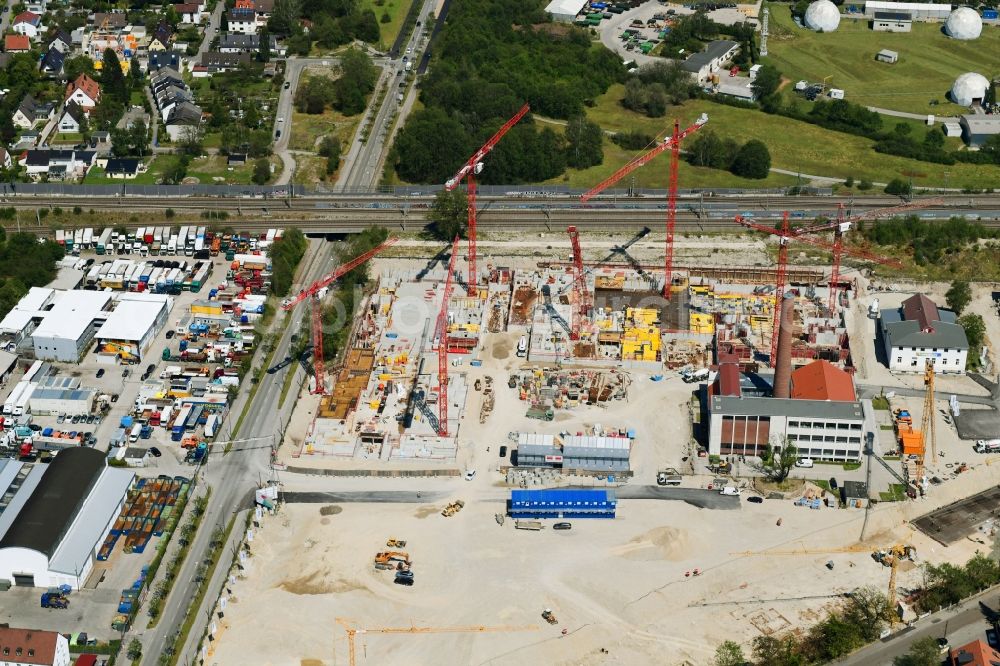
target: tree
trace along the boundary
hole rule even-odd
[[[964,329],[969,346],[967,359],[967,363],[973,367],[977,367],[979,361],[980,351],[985,339],[986,328],[985,323],[981,315],[973,313],[968,313],[959,318],[958,322]]]
[[[961,315],[969,303],[971,302],[972,296],[971,288],[969,282],[960,280],[953,281],[949,289],[946,293],[946,300],[948,305],[957,315]]]
[[[129,95],[126,81],[118,58],[114,50],[108,48],[103,52],[101,75],[102,98],[109,97],[123,107],[128,101]]]
[[[910,650],[907,654],[896,657],[893,661],[893,666],[940,666],[942,661],[939,647],[935,638],[930,636],[915,641],[911,646]]]
[[[899,178],[895,178],[887,184],[884,190],[887,194],[899,196],[906,196],[910,195],[912,189],[910,183]]]
[[[603,162],[603,131],[599,125],[588,120],[583,116],[578,116],[569,120],[566,128],[565,135],[567,142],[567,164],[572,167],[582,169],[598,165]]]
[[[199,156],[203,154],[204,128],[200,125],[187,127],[182,130],[178,144],[178,150],[182,153],[193,156]]]
[[[133,638],[129,643],[127,649],[127,656],[129,659],[136,660],[140,658],[142,654],[142,645],[138,638]]]
[[[779,445],[768,445],[760,462],[751,463],[756,470],[766,475],[769,480],[778,483],[783,482],[788,476],[797,458],[798,450],[794,443],[786,437]]]
[[[796,651],[795,639],[790,636],[779,638],[772,636],[759,636],[754,639],[752,647],[753,662],[755,666],[799,666],[804,663],[803,659]]]
[[[876,640],[887,623],[891,621],[894,611],[888,604],[888,598],[879,590],[871,586],[865,586],[853,591],[844,612],[845,619],[857,626],[864,641],[869,642]]]
[[[270,179],[271,173],[269,160],[265,158],[255,160],[252,177],[253,182],[259,185],[263,185]]]
[[[758,140],[750,140],[743,145],[735,155],[731,168],[733,174],[747,178],[763,179],[768,176],[771,164],[771,157],[765,144]]]
[[[378,76],[378,72],[368,55],[359,49],[350,47],[343,55],[341,59],[341,76],[335,81],[333,93],[334,105],[337,109],[346,115],[354,115],[365,110],[366,103],[366,96],[374,89]]]
[[[327,159],[326,168],[326,174],[331,175],[338,169],[342,148],[340,138],[331,134],[322,139],[319,148],[319,154]]]
[[[266,63],[270,60],[271,55],[270,46],[270,33],[268,28],[266,25],[261,30],[259,34],[259,50],[257,55],[257,59],[259,62]]]
[[[758,72],[751,84],[751,89],[756,100],[761,101],[769,98],[777,93],[781,83],[781,73],[778,69],[771,65],[763,65]]]
[[[436,196],[431,206],[429,218],[432,222],[431,230],[435,238],[450,242],[457,236],[464,236],[466,231],[468,212],[468,201],[465,193],[460,187],[451,191],[441,190]]]
[[[713,664],[716,666],[744,666],[747,662],[740,645],[733,641],[727,640],[718,646],[716,650]]]
[[[730,169],[738,149],[736,142],[731,139],[722,139],[710,130],[703,133],[699,132],[690,145],[687,152],[689,161],[692,165],[720,169]]]
[[[81,74],[86,74],[92,78],[96,77],[93,60],[89,57],[85,55],[79,55],[66,58],[63,65],[63,74],[67,81],[74,81]]]

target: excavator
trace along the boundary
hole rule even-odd
[[[384,551],[376,554],[374,562],[376,569],[386,570],[395,569],[400,565],[409,567],[411,563],[407,552],[401,551]]]

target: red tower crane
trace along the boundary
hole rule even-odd
[[[397,238],[393,237],[388,239],[378,246],[338,267],[300,292],[296,296],[283,300],[281,308],[286,311],[290,311],[297,305],[308,298],[312,297],[312,308],[311,315],[314,369],[315,379],[314,394],[326,394],[323,346],[322,313],[320,302],[328,287],[339,278],[355,268],[363,264],[383,250],[397,242]]]
[[[787,211],[783,213],[782,225],[780,229],[757,224],[741,216],[736,216],[735,222],[745,227],[768,234],[778,235],[779,239],[778,265],[776,273],[774,310],[771,347],[769,362],[771,368],[775,367],[778,337],[777,333],[780,322],[780,302],[785,289],[787,270],[788,245],[791,239],[828,250],[834,251],[834,244],[790,230],[789,223],[789,215]],[[902,264],[895,260],[872,254],[862,250],[841,247],[842,252],[859,258],[886,265],[902,268]]]
[[[575,226],[569,226],[567,230],[571,243],[574,268],[574,297],[575,303],[572,312],[571,340],[579,340],[582,323],[591,310],[590,293],[587,288],[578,230]]]
[[[581,201],[585,202],[620,180],[633,171],[642,166],[667,149],[671,149],[671,158],[669,180],[668,204],[666,228],[665,267],[664,298],[669,300],[673,268],[673,242],[676,219],[676,207],[679,161],[679,147],[682,140],[702,127],[708,122],[708,114],[702,114],[692,125],[681,131],[678,123],[675,119],[672,135],[664,139],[664,141],[647,152],[635,157],[609,177],[581,196]]]
[[[441,307],[436,321],[435,332],[438,348],[438,383],[439,387],[438,406],[439,435],[443,437],[448,436],[448,423],[447,419],[448,405],[448,344],[447,340],[448,314],[448,307],[453,287],[453,278],[460,239],[456,236],[453,242],[451,250]]]
[[[468,215],[468,239],[469,245],[468,268],[468,289],[470,295],[474,293],[478,286],[477,271],[477,249],[476,245],[477,229],[476,190],[476,177],[483,169],[483,161],[488,153],[493,149],[503,136],[529,112],[530,108],[528,104],[524,104],[517,113],[506,122],[459,170],[454,176],[445,183],[445,191],[452,191],[460,184],[463,179],[468,179],[468,193],[467,197]]]
[[[794,236],[834,230],[833,256],[830,283],[829,308],[833,313],[839,288],[839,282],[841,262],[844,249],[844,234],[851,229],[853,223],[868,219],[876,219],[890,216],[909,211],[916,210],[943,203],[943,198],[934,198],[910,202],[902,205],[878,209],[847,217],[843,202],[839,205],[837,219],[809,227],[795,229]]]

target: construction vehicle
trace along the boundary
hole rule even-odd
[[[887,598],[889,607],[892,611],[894,622],[898,616],[896,612],[897,601],[896,586],[896,579],[899,562],[907,559],[913,561],[916,557],[916,551],[914,547],[901,544],[896,544],[885,549],[877,549],[871,553],[874,560],[890,568],[890,575]]]
[[[459,512],[465,505],[464,500],[457,500],[450,503],[442,510],[441,515],[447,517],[449,517]]]
[[[534,531],[539,531],[543,529],[544,525],[540,521],[524,520],[515,520],[515,529]]]
[[[402,540],[393,538],[391,538],[386,541],[386,546],[392,548],[401,548],[406,546],[407,542],[406,540]]]
[[[408,553],[403,551],[384,551],[376,554],[374,560],[376,569],[394,569],[398,568],[398,564],[402,564],[407,567],[411,564]]]
[[[550,609],[547,608],[542,611],[542,618],[546,620],[550,625],[558,624],[558,620],[555,615]]]
[[[394,579],[394,583],[399,585],[412,586],[414,583],[414,576],[412,571],[406,570],[396,571]]]

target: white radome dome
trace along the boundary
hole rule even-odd
[[[959,7],[951,12],[945,24],[945,31],[951,38],[962,40],[972,40],[976,39],[980,36],[982,29],[982,21],[980,16],[977,11],[969,7]]]
[[[831,32],[837,29],[841,18],[839,10],[835,4],[829,0],[817,0],[809,5],[805,13],[804,21],[806,26],[811,29],[816,31]]]
[[[982,100],[985,96],[990,84],[987,78],[980,74],[974,72],[970,72],[961,75],[956,79],[951,89],[951,96],[953,101],[963,107],[968,107],[972,105],[973,101],[977,99]]]

